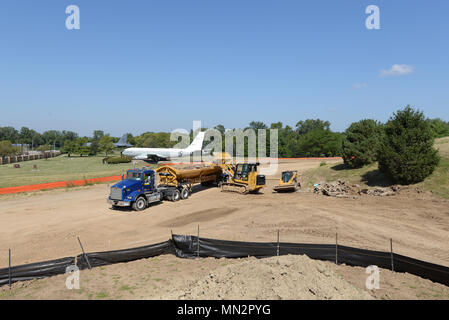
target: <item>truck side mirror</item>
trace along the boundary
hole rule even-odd
[[[121,175],[121,180],[124,180],[124,174]]]

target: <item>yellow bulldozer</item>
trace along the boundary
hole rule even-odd
[[[258,174],[258,169],[259,163],[240,163],[234,166],[229,164],[222,164],[223,172],[222,191],[229,192],[237,192],[242,194],[253,193],[257,193],[266,185],[265,176]]]
[[[301,188],[301,186],[298,180],[298,174],[296,170],[290,170],[288,171],[283,171],[278,185],[272,189],[276,192],[294,192]]]
[[[253,193],[258,193],[262,188],[266,186],[266,180],[264,175],[258,174],[258,167],[260,164],[256,162],[252,163],[239,163],[235,165],[231,164],[232,157],[227,152],[215,154],[215,156],[218,160],[217,162],[222,169],[222,176],[221,183],[222,191],[227,192],[237,192],[242,194]]]

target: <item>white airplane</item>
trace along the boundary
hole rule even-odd
[[[193,141],[188,147],[183,149],[167,148],[128,148],[123,151],[122,155],[130,157],[137,160],[142,160],[154,163],[156,163],[159,161],[165,161],[186,156],[190,156],[195,152],[202,152],[202,146],[205,134],[205,132],[199,132]]]

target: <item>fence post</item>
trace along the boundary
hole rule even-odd
[[[87,256],[85,253],[84,249],[80,240],[78,236],[77,238],[83,253],[83,255],[85,258],[88,265],[88,268],[91,269],[91,266]]]
[[[392,242],[392,238],[390,239],[390,243],[391,259],[391,270],[394,271],[394,264],[393,249]]]
[[[197,242],[197,258],[199,258],[200,250],[200,228],[198,224]]]
[[[277,256],[279,256],[279,252],[280,246],[279,241],[280,243],[280,233],[278,228],[277,233]]]
[[[9,285],[9,289],[11,289],[12,278],[11,271],[11,249],[9,249],[9,260],[8,273]]]
[[[338,233],[336,233],[336,240],[335,251],[336,249],[335,254],[335,262],[338,266]]]

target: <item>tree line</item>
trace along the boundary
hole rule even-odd
[[[372,119],[364,119],[353,123],[343,132],[335,132],[330,129],[331,124],[328,120],[314,119],[299,120],[294,127],[277,122],[268,125],[259,121],[252,121],[246,129],[278,129],[278,157],[325,157],[342,156],[347,167],[356,168],[378,161],[380,170],[391,172],[392,175],[403,175],[399,180],[404,182],[417,180],[407,176],[404,168],[408,166],[414,169],[417,175],[423,176],[432,171],[437,162],[437,154],[432,150],[433,139],[449,135],[449,123],[439,119],[427,119],[423,113],[408,106],[393,114],[389,121],[384,124]],[[34,149],[42,151],[50,150],[54,147],[69,155],[94,155],[100,153],[114,153],[114,143],[120,139],[106,134],[101,130],[94,130],[92,137],[79,137],[77,133],[70,131],[49,130],[41,134],[34,130],[24,127],[19,131],[11,127],[0,127],[0,155],[16,154],[21,151],[11,144],[24,144],[33,145]],[[170,140],[171,134],[166,132],[145,132],[138,136],[134,136],[128,133],[128,143],[138,147],[151,147],[171,148],[179,142]],[[224,148],[226,130],[223,125],[219,124],[213,127],[221,133]],[[266,156],[270,156],[269,135],[269,130],[267,130],[267,152]],[[415,159],[413,164],[404,165],[401,159]],[[245,155],[249,154],[247,140],[245,140]],[[192,129],[189,138],[193,138]],[[428,172],[421,168],[428,167]]]

